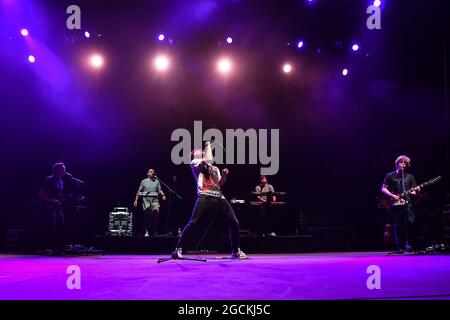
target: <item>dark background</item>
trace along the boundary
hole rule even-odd
[[[310,4],[306,1],[129,1],[26,1],[20,2],[1,0],[0,33],[0,96],[1,182],[0,239],[4,239],[7,226],[25,224],[37,202],[37,189],[56,161],[64,161],[69,172],[86,183],[89,206],[85,232],[90,235],[104,233],[108,214],[116,205],[131,206],[137,187],[149,167],[155,168],[160,178],[172,185],[173,176],[177,176],[177,189],[184,199],[175,203],[169,229],[175,230],[187,221],[195,198],[194,180],[188,165],[172,165],[170,152],[175,143],[170,141],[172,130],[185,127],[192,132],[194,120],[201,120],[204,128],[280,129],[280,171],[269,180],[278,191],[288,191],[288,232],[294,232],[300,211],[325,213],[328,225],[354,227],[359,247],[378,246],[382,232],[383,212],[377,209],[375,200],[385,174],[394,169],[394,159],[402,153],[412,158],[411,170],[419,183],[441,174],[445,180],[429,190],[434,210],[439,211],[448,200],[448,106],[445,75],[448,70],[448,4],[444,1],[382,1],[382,30],[367,30],[366,25],[368,1],[345,1],[317,0]],[[228,165],[231,173],[225,190],[227,197],[246,198],[258,182],[259,165]],[[236,65],[231,76],[224,80],[214,72],[215,59],[224,53],[234,58]],[[170,72],[160,76],[151,69],[151,59],[157,51],[169,53],[173,61]],[[67,30],[65,9],[72,4],[80,5],[82,15],[82,30]],[[83,60],[94,51],[104,53],[106,66],[100,71],[89,70]],[[280,71],[280,66],[288,59],[294,66],[294,72],[287,77]],[[31,31],[26,40],[18,32],[24,25]],[[156,38],[162,32],[173,41],[158,42]],[[37,56],[36,64],[28,64],[27,57],[31,52]],[[354,40],[361,46],[356,54],[350,50]],[[306,43],[301,51],[294,46],[300,38]],[[235,39],[230,47],[224,41],[229,34]],[[349,76],[343,77],[340,70],[349,68]],[[90,30],[91,38],[84,38],[84,30]],[[161,210],[167,215],[167,202]]]

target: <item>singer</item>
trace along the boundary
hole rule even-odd
[[[388,210],[388,213],[392,227],[394,243],[397,251],[411,252],[411,243],[413,242],[414,226],[415,219],[411,196],[408,194],[402,198],[399,195],[411,189],[410,194],[415,195],[420,189],[417,185],[414,176],[405,172],[406,168],[410,166],[411,159],[404,155],[400,155],[395,161],[396,170],[387,174],[384,179],[381,190],[382,193],[392,200],[391,205]]]
[[[166,200],[165,194],[162,190],[161,185],[159,181],[156,176],[156,173],[154,169],[150,168],[147,173],[147,178],[143,179],[141,182],[135,197],[134,203],[134,207],[138,207],[138,201],[139,197],[142,197],[143,221],[143,227],[139,228],[138,234],[146,236],[154,236],[158,235],[159,217],[160,217],[159,208],[160,210],[159,196],[161,196],[162,200]],[[140,222],[138,225],[142,225]]]
[[[210,217],[217,212],[225,216],[228,226],[231,242],[232,253],[231,258],[236,259],[247,259],[248,257],[239,247],[239,223],[232,208],[221,192],[221,188],[225,183],[229,173],[228,169],[223,169],[222,174],[218,168],[212,165],[213,161],[213,157],[211,144],[208,140],[205,144],[205,153],[201,150],[195,150],[191,152],[191,168],[197,184],[197,197],[190,220],[184,229],[179,239],[177,246],[172,254],[172,259],[178,259],[183,258],[182,254],[182,250],[187,244],[191,245],[192,235],[199,223],[203,218]]]

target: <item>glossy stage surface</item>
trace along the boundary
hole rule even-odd
[[[249,254],[250,259],[244,260],[218,259],[224,255],[201,255],[207,262],[173,260],[158,264],[157,259],[165,256],[157,255],[108,255],[65,257],[32,256],[5,254],[0,256],[0,299],[139,299],[162,300],[233,300],[251,300],[255,299],[272,300],[328,299],[450,299],[450,255],[412,255],[408,256],[390,255],[384,252],[346,252],[342,253],[279,254]],[[79,266],[79,278],[67,273],[69,266]],[[375,278],[377,275],[381,289],[369,289],[367,282],[376,284]],[[67,281],[74,286],[79,279],[80,289],[68,289]],[[373,274],[368,266],[377,266],[379,273]]]

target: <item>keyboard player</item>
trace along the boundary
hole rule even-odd
[[[254,228],[256,232],[259,236],[276,236],[276,233],[274,231],[274,211],[269,203],[276,202],[276,195],[258,195],[258,193],[274,193],[275,191],[273,186],[270,183],[269,185],[267,176],[264,175],[260,177],[260,183],[255,187],[255,191],[257,195],[258,202],[257,203],[257,216],[254,224]]]
[[[157,179],[155,169],[150,168],[147,173],[147,178],[142,180],[137,191],[134,202],[134,207],[138,207],[138,201],[139,197],[142,197],[143,221],[143,229],[141,226],[141,221],[139,221],[137,229],[138,234],[146,236],[156,236],[159,224],[160,213],[159,212],[160,207],[159,198],[161,195],[162,200],[167,200],[161,186],[160,181]]]

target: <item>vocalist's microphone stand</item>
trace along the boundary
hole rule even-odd
[[[165,187],[169,190],[168,199],[168,210],[167,219],[164,232],[165,232],[166,235],[168,231],[168,225],[169,219],[171,215],[171,194],[174,194],[178,199],[182,200],[182,198],[173,190],[165,183],[159,177],[155,176],[156,180],[157,180]],[[174,181],[176,181],[175,178]]]
[[[207,261],[206,259],[198,258],[179,258],[172,254],[171,257],[167,258],[162,258],[158,259],[157,263],[160,263],[171,260],[188,260],[205,262]],[[170,196],[172,193],[178,198],[181,200],[183,199],[173,190],[165,183],[158,177],[156,177],[157,180],[169,190],[169,202],[168,215],[167,219],[169,219],[171,209]],[[166,232],[167,234],[167,229],[168,221],[166,224]]]
[[[409,253],[411,249],[411,244],[410,246],[411,239],[408,237],[410,236],[409,231],[409,217],[408,215],[409,211],[407,207],[409,204],[410,199],[403,207],[403,241],[405,245],[405,249],[404,253]],[[404,168],[402,171],[402,193],[403,193],[407,192],[406,191],[405,170]],[[408,195],[404,196],[408,198]]]
[[[167,258],[162,258],[158,259],[157,263],[160,263],[165,262],[171,260],[187,260],[194,261],[207,262],[207,260],[202,258],[187,258],[185,257],[181,258],[175,257],[172,253],[171,257]]]

